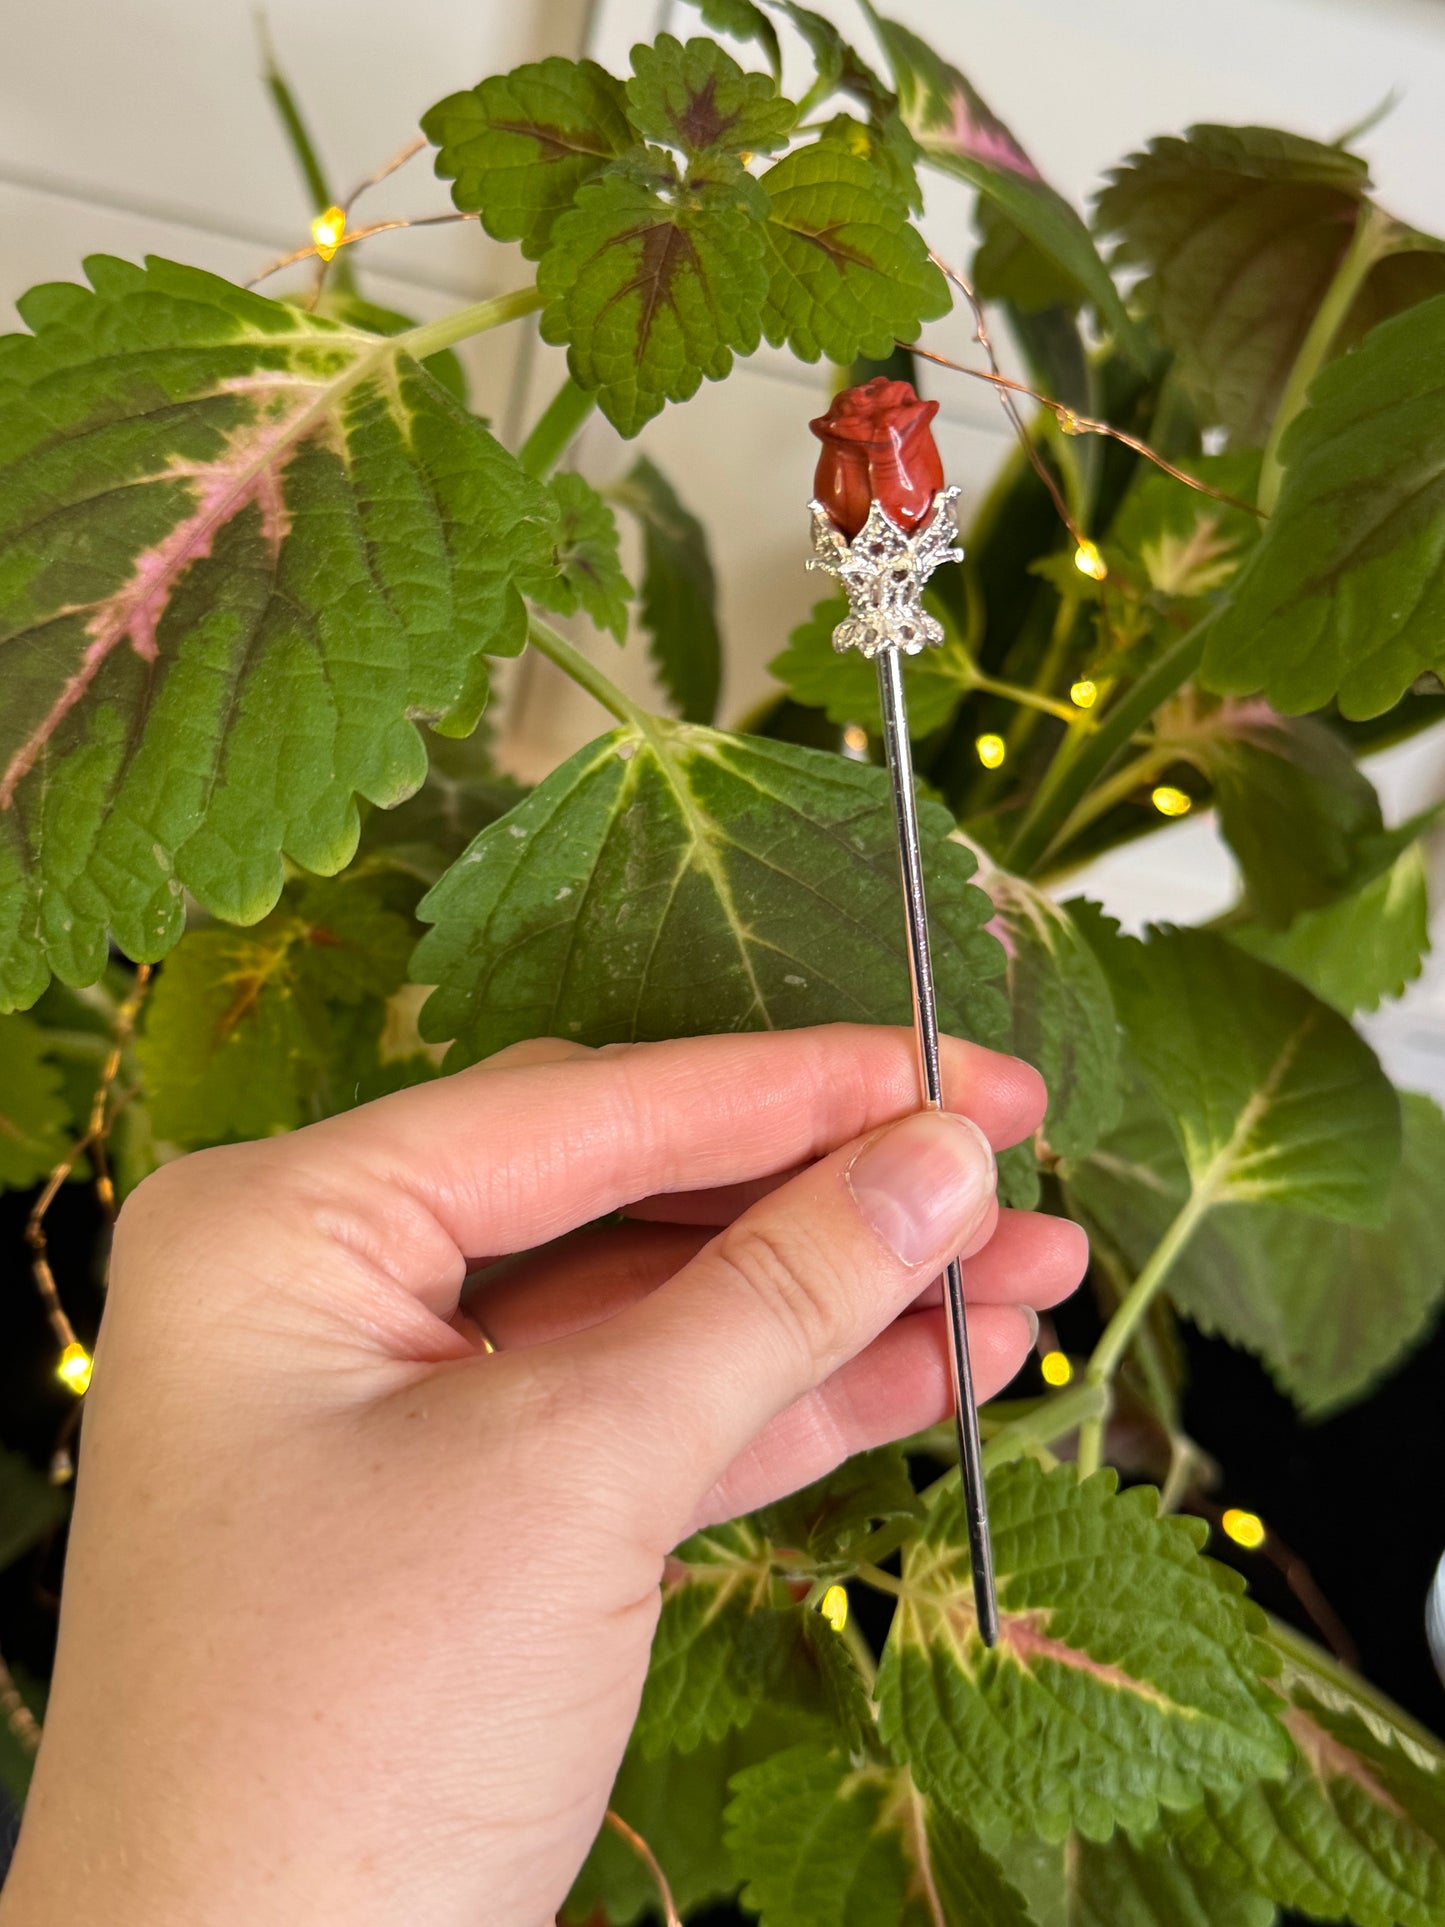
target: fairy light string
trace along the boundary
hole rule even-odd
[[[54,1200],[82,1157],[90,1157],[95,1193],[109,1225],[115,1219],[115,1191],[106,1150],[110,1129],[135,1092],[128,1091],[112,1102],[115,1084],[152,978],[152,965],[140,964],[127,995],[115,1012],[110,1045],[92,1099],[86,1129],[51,1171],[29,1214],[24,1235],[32,1253],[32,1275],[58,1348],[57,1377],[79,1398],[89,1387],[92,1361],[65,1312],[49,1258],[45,1221]]]
[[[656,1885],[663,1912],[665,1927],[683,1927],[669,1884],[655,1853],[645,1838],[613,1809],[609,1808],[605,1815],[605,1823],[616,1832],[646,1865]]]

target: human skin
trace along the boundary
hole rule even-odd
[[[0,1927],[479,1927],[540,1927],[552,1921],[595,1834],[639,1703],[667,1552],[692,1530],[778,1498],[862,1450],[940,1420],[950,1407],[938,1271],[961,1251],[979,1396],[994,1394],[1023,1362],[1038,1309],[1067,1294],[1084,1269],[1083,1234],[1062,1220],[997,1210],[991,1153],[1033,1131],[1045,1106],[1041,1080],[1021,1062],[945,1039],[946,1115],[917,1115],[914,1043],[906,1031],[842,1027],[609,1048],[542,1041],[282,1138],[193,1154],[146,1180],[122,1210],[85,1426],[53,1694]],[[469,1272],[522,1251],[536,1254],[484,1274],[468,1303],[499,1348],[492,1356],[461,1301]],[[581,1231],[624,1207],[628,1220]]]

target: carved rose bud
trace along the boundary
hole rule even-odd
[[[837,395],[826,414],[811,421],[810,428],[824,445],[815,474],[814,495],[839,530],[850,540],[862,529],[874,499],[900,529],[911,534],[927,521],[944,482],[942,463],[930,428],[939,403],[921,400],[910,383],[880,376]]]

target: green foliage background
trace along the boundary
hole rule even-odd
[[[364,301],[344,260],[309,311],[172,262],[88,261],[88,283],[32,290],[0,362],[0,1187],[39,1184],[79,1134],[136,965],[162,966],[120,1060],[108,1157],[121,1195],[169,1156],[297,1125],[540,1033],[596,1042],[845,1019],[905,1021],[908,984],[871,672],[831,651],[837,604],[825,598],[773,664],[779,691],[743,734],[716,727],[724,643],[700,506],[645,457],[603,492],[564,463],[594,406],[626,438],[769,342],[848,380],[906,352],[954,293],[914,224],[931,171],[978,192],[977,290],[1010,322],[1044,406],[967,532],[967,560],[933,585],[945,645],[909,670],[943,1022],[1036,1062],[1051,1086],[1044,1130],[1005,1170],[1009,1197],[1077,1215],[1091,1230],[1103,1336],[1066,1391],[985,1411],[1003,1632],[993,1652],[977,1636],[956,1478],[924,1471],[935,1441],[866,1456],[782,1505],[690,1540],[672,1563],[649,1683],[613,1804],[652,1843],[684,1912],[735,1894],[770,1927],[1266,1925],[1279,1907],[1364,1927],[1436,1927],[1445,1916],[1445,1753],[1399,1709],[1257,1608],[1203,1550],[1198,1453],[1181,1428],[1177,1320],[1249,1348],[1308,1416],[1337,1410],[1374,1388],[1430,1326],[1445,1288],[1445,1119],[1425,1096],[1396,1092],[1352,1021],[1413,980],[1429,940],[1422,820],[1387,826],[1361,755],[1434,719],[1445,651],[1445,248],[1378,207],[1361,157],[1278,130],[1205,126],[1162,137],[1118,167],[1086,223],[960,73],[909,31],[865,8],[881,61],[792,0],[700,0],[700,33],[636,47],[628,75],[550,58],[452,93],[422,120],[456,204],[521,253],[516,291],[420,327]],[[1147,799],[1160,782],[1215,810],[1242,877],[1239,904],[1213,928],[1125,935],[1063,881],[1085,857],[1161,826]],[[489,663],[533,647],[608,711],[609,729],[527,792],[492,762]],[[535,312],[571,374],[521,450],[508,450],[467,407],[451,347]],[[605,1832],[565,1917],[621,1926],[657,1904],[643,1865]],[[673,714],[644,711],[548,623],[553,612],[650,651]],[[0,1566],[54,1530],[62,1496],[13,1453],[0,1457]],[[882,1649],[817,1610],[837,1582],[892,1602]],[[1145,440],[1204,489],[1077,429],[1085,414]],[[1087,579],[1035,462],[1108,568]],[[783,27],[813,63],[795,101],[780,88]],[[618,515],[638,526],[642,577],[623,575]],[[1113,1471],[1127,1409],[1132,1456],[1127,1490]],[[4,1773],[19,1788],[26,1760],[7,1728]]]

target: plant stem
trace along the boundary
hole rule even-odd
[[[1010,700],[1026,709],[1053,716],[1073,726],[1091,727],[1091,720],[1074,706],[1026,687],[991,677],[981,672],[975,672],[970,679],[970,688]]]
[[[568,375],[526,438],[517,457],[529,474],[541,479],[549,475],[568,448],[595,405],[595,395],[584,390]]]
[[[861,1563],[856,1567],[856,1576],[871,1586],[894,1597],[900,1597],[904,1589],[902,1581],[873,1564]]]
[[[1057,855],[1087,827],[1142,787],[1174,760],[1177,753],[1171,746],[1149,750],[1125,765],[1087,794],[1055,835],[1043,860]]]
[[[1104,1418],[1109,1402],[1109,1387],[1085,1380],[1076,1386],[1039,1400],[1033,1409],[1012,1421],[990,1439],[983,1452],[984,1467],[990,1470],[1021,1457],[1038,1447],[1048,1446],[1091,1420]]]
[[[653,719],[637,705],[593,663],[534,612],[529,612],[528,624],[529,638],[534,646],[621,722],[630,724],[648,734]]]
[[[389,347],[400,349],[418,361],[466,339],[487,331],[534,311],[542,305],[542,296],[533,285],[462,308],[392,338]]]
[[[1197,1184],[1161,1239],[1105,1328],[1086,1369],[1086,1381],[1102,1388],[1110,1384],[1135,1333],[1162,1284],[1216,1198],[1214,1184]],[[1078,1461],[1081,1478],[1098,1469],[1102,1444],[1102,1419],[1092,1418],[1081,1429]]]
[[[1099,780],[1155,710],[1196,671],[1202,655],[1205,633],[1216,612],[1211,610],[1122,695],[1101,719],[1091,735],[1074,726],[1062,742],[1005,859],[1007,868],[1017,875],[1030,876],[1051,849],[1061,826],[1066,823],[1095,782]]]
[[[1268,516],[1275,508],[1284,476],[1279,453],[1284,434],[1304,406],[1308,390],[1329,355],[1341,327],[1372,268],[1395,246],[1396,224],[1371,202],[1362,201],[1352,240],[1340,262],[1296,356],[1277,409],[1263,457],[1257,499],[1260,510]]]

